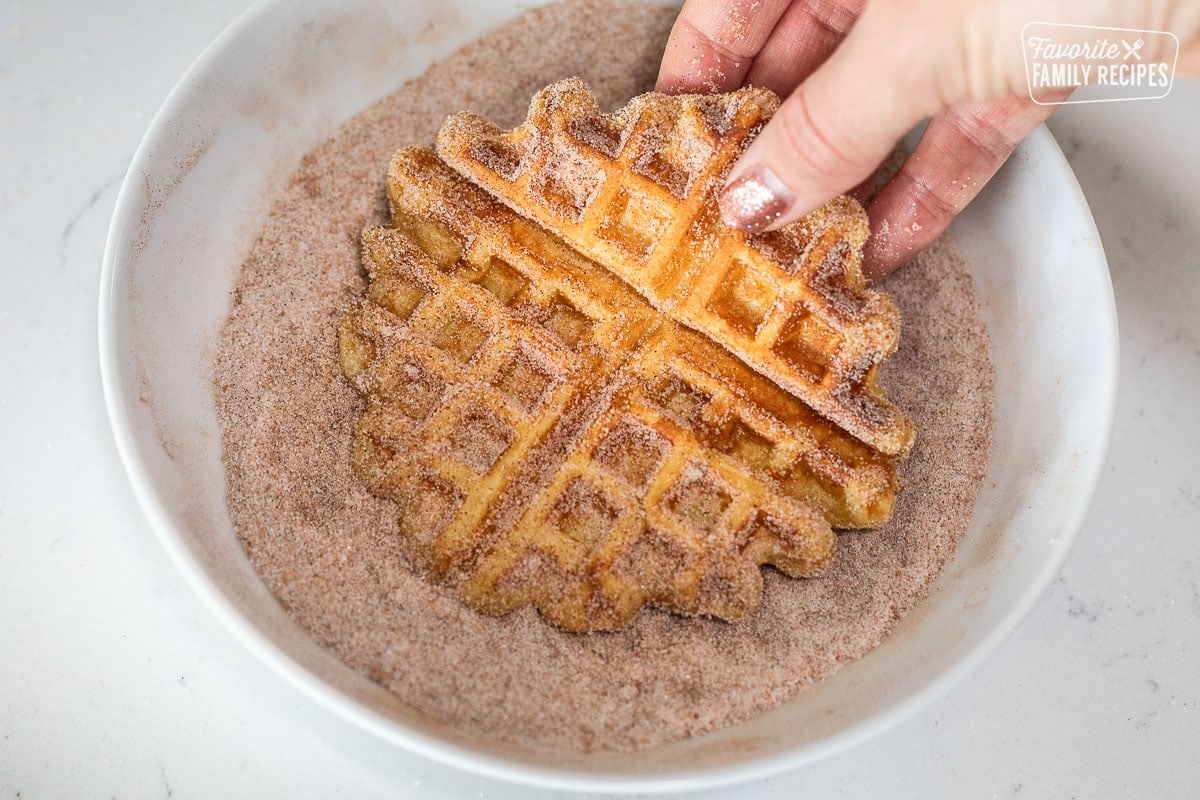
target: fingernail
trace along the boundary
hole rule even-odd
[[[728,226],[749,232],[762,231],[777,221],[793,206],[795,199],[789,189],[765,166],[758,163],[743,172],[723,189],[718,201],[722,218]]]

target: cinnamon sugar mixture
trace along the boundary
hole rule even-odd
[[[571,749],[638,749],[730,724],[778,703],[878,644],[894,622],[921,598],[964,532],[984,472],[991,427],[991,368],[980,310],[966,268],[950,242],[942,240],[886,283],[904,315],[901,349],[885,364],[883,380],[890,398],[913,417],[919,434],[912,456],[900,466],[901,487],[893,521],[882,530],[843,533],[833,567],[820,579],[790,580],[767,568],[763,603],[735,624],[644,610],[624,632],[579,636],[555,630],[528,608],[501,618],[484,617],[411,572],[400,553],[397,514],[393,502],[370,496],[351,472],[351,444],[361,399],[340,373],[336,329],[339,317],[365,288],[357,247],[361,230],[386,221],[383,180],[391,155],[404,144],[431,143],[446,113],[472,109],[507,127],[522,121],[530,96],[556,79],[580,74],[610,110],[651,87],[674,12],[662,6],[613,0],[578,0],[529,12],[458,52],[353,119],[305,158],[272,211],[241,273],[218,355],[216,389],[233,522],[255,567],[289,612],[322,644],[417,708],[449,721],[504,738]]]

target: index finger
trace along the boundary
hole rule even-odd
[[[790,0],[687,0],[673,27],[665,50],[656,89],[670,94],[726,92],[739,88],[754,59],[765,45],[776,25],[790,4]]]

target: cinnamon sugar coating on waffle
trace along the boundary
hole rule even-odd
[[[526,122],[507,132],[475,114],[463,113],[450,116],[438,136],[437,150],[446,162],[520,214],[532,220],[628,283],[657,310],[718,342],[750,366],[876,450],[888,456],[906,456],[915,437],[911,420],[887,400],[877,378],[878,365],[897,348],[900,315],[888,296],[867,286],[861,270],[861,249],[870,231],[864,211],[854,200],[840,196],[796,223],[776,232],[749,234],[729,228],[720,219],[715,197],[737,155],[777,108],[779,99],[767,89],[748,88],[724,95],[672,97],[655,93],[639,96],[614,114],[602,114],[586,84],[575,78],[554,83],[534,96]]]
[[[371,492],[396,501],[405,553],[430,578],[454,587],[467,604],[492,615],[532,604],[551,622],[569,631],[619,629],[647,603],[680,613],[736,619],[760,602],[764,563],[796,578],[817,574],[830,562],[836,543],[833,527],[873,527],[889,519],[895,492],[894,460],[856,439],[708,338],[658,310],[622,280],[454,172],[430,150],[411,148],[396,154],[387,178],[393,225],[364,231],[361,251],[370,282],[363,302],[346,313],[339,329],[342,370],[367,400],[355,432],[354,469]]]

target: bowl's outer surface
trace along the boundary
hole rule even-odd
[[[742,781],[810,762],[880,731],[952,685],[999,643],[1040,596],[1064,560],[1100,474],[1113,414],[1117,367],[1115,313],[1105,260],[1086,202],[1049,132],[1039,128],[954,226],[985,310],[996,374],[996,426],[988,473],[968,534],[931,593],[879,648],[771,712],[714,733],[635,754],[564,754],[505,743],[440,723],[410,708],[318,647],[284,611],[248,564],[229,519],[212,387],[214,355],[234,280],[275,195],[303,155],[339,124],[442,56],[532,4],[518,1],[385,3],[381,0],[264,0],[235,22],[193,65],[153,121],[120,192],[107,246],[100,299],[100,356],[106,399],[118,448],[145,514],[188,581],[243,643],[311,697],[388,740],[456,766],[514,781],[571,788],[616,791],[680,790]]]

